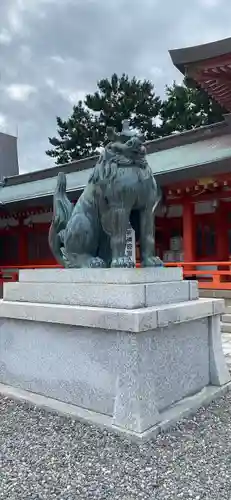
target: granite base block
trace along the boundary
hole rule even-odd
[[[0,384],[4,387],[13,387],[16,393],[27,394],[29,399],[42,401],[46,407],[68,408],[73,415],[139,438],[155,433],[190,409],[195,408],[199,402],[204,400],[229,383],[230,379],[221,346],[220,317],[225,303],[215,299],[198,299],[197,282],[183,281],[181,269],[153,269],[95,270],[84,269],[64,270],[59,269],[20,272],[19,283],[5,283],[3,299],[0,303]]]
[[[158,327],[166,327],[175,324],[212,316],[215,314],[221,315],[224,309],[224,301],[220,299],[201,299],[175,304],[170,304],[157,307],[151,307],[135,309],[107,308],[103,307],[75,306],[14,301],[0,300],[0,318],[5,318],[51,324],[76,326],[86,328],[96,328],[108,331],[118,331],[135,333],[139,333],[152,330]]]
[[[166,417],[166,412],[179,402],[217,384],[218,388],[229,382],[229,375],[221,350],[218,357],[214,351],[221,341],[217,327],[219,320],[211,321],[207,316],[196,320],[174,324],[161,328],[156,328],[139,334],[112,330],[107,330],[12,319],[0,319],[0,383],[72,405],[83,410],[97,415],[97,421],[103,425],[106,417],[112,428],[141,436],[153,427],[159,428]]]
[[[126,284],[149,283],[177,281],[182,281],[183,277],[182,268],[176,268],[155,267],[153,268],[144,268],[136,269],[130,268],[94,269],[90,268],[76,269],[46,269],[24,270],[19,270],[19,282],[46,283],[78,283],[109,284]]]
[[[72,269],[24,270],[19,272],[19,282],[11,282],[4,284],[3,301],[39,303],[82,306],[129,309],[135,309],[194,300],[198,298],[198,284],[182,280],[182,270],[178,268],[162,268],[138,269]]]
[[[115,308],[134,309],[148,307],[194,300],[198,298],[198,289],[189,281],[172,281],[172,282],[120,284],[107,284],[81,283],[61,283],[57,285],[57,283],[11,282],[5,284],[4,289],[4,301],[16,301],[38,303],[55,304]]]

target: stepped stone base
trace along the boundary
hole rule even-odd
[[[221,331],[224,333],[230,333],[231,335],[231,322],[227,322],[227,319],[225,322],[224,320],[221,324]]]
[[[4,300],[26,302],[86,306],[113,308],[134,309],[193,300],[198,299],[198,290],[195,281],[182,281],[182,269],[167,269],[156,268],[140,270],[127,269],[121,270],[116,269],[94,270],[86,269],[80,271],[75,269],[67,270],[53,269],[45,271],[22,271],[20,275],[20,282],[7,283],[4,289]]]
[[[4,298],[0,305],[0,382],[2,387],[9,386],[33,399],[40,398],[41,405],[59,410],[63,405],[78,417],[139,438],[143,438],[158,432],[186,412],[192,411],[225,388],[230,380],[222,349],[220,329],[220,315],[223,311],[223,301],[214,299],[198,299],[198,291],[195,282],[183,282],[181,269],[150,269],[96,270],[88,269],[80,270],[24,271],[20,273],[19,283],[6,283],[4,287]]]

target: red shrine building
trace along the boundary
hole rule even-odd
[[[231,105],[231,38],[222,41],[184,49],[169,51],[174,64],[182,74],[189,76],[227,111],[222,122],[152,141],[147,144],[148,160],[153,172],[164,194],[164,204],[157,210],[155,218],[156,248],[157,253],[167,265],[181,265],[184,269],[185,277],[196,276],[202,288],[231,289]],[[4,178],[0,186],[0,275],[2,279],[17,279],[17,272],[19,268],[27,267],[52,266],[56,265],[49,249],[47,237],[52,214],[52,196],[55,188],[57,175],[60,170],[66,172],[68,192],[71,199],[76,201],[84,188],[98,157],[89,158],[49,169],[18,175],[18,169],[16,139],[0,133],[0,165],[4,166],[5,170],[0,168],[0,176]],[[139,262],[139,247],[136,251],[137,262]]]

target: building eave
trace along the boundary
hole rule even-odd
[[[6,208],[15,207],[19,204],[28,204],[36,206],[43,205],[51,202],[56,185],[56,178],[53,177],[47,180],[44,180],[28,183],[25,190],[25,185],[6,186],[5,188],[0,189],[0,194],[1,208]],[[199,164],[191,164],[177,170],[170,169],[163,171],[155,172],[154,174],[157,181],[160,186],[165,186],[169,184],[194,178],[200,176],[204,176],[226,172],[230,172],[230,167],[231,155],[225,158]],[[92,168],[84,171],[67,174],[67,191],[72,200],[78,197],[79,194],[87,184]],[[82,173],[81,180],[78,174]]]
[[[230,133],[231,129],[230,116],[231,115],[225,116],[223,121],[213,124],[200,127],[184,132],[173,134],[146,142],[147,153],[151,154],[155,152],[160,151],[187,144],[193,143],[198,141],[205,140],[209,137],[218,137],[222,135]],[[5,186],[10,186],[32,182],[44,179],[49,179],[57,176],[61,170],[67,174],[87,170],[94,167],[99,157],[97,154],[95,156],[83,158],[72,162],[45,169],[22,174],[15,176],[5,178]]]
[[[231,37],[213,42],[212,42],[195,46],[178,49],[174,49],[169,51],[169,53],[173,63],[177,69],[179,69],[182,74],[186,74],[186,69],[189,64],[194,64],[206,60],[213,58],[221,57],[231,53]]]
[[[229,146],[231,135],[231,125],[230,114],[222,122],[192,130],[179,134],[172,134],[171,136],[158,139],[146,143],[149,162],[154,174],[158,179],[160,184],[165,184],[174,178],[178,181],[187,169],[190,175],[199,175],[199,170],[200,161],[203,169],[203,164],[208,161],[217,160],[217,163],[223,157],[229,155],[229,163],[231,159],[231,155]],[[67,189],[71,196],[76,194],[83,190],[96,163],[98,156],[90,157],[78,161],[44,170],[7,178],[6,177],[4,185],[0,189],[0,200],[5,206],[10,204],[25,203],[43,204],[52,198],[56,185],[56,180],[58,172],[62,171],[66,173],[67,177]],[[202,148],[204,152],[203,158],[199,155]],[[215,150],[211,149],[211,145],[215,143]],[[217,150],[218,158],[214,157]],[[195,166],[198,172],[195,174]],[[218,143],[218,151],[216,148]]]
[[[169,51],[173,63],[181,72],[184,75],[202,89],[225,110],[231,113],[231,38],[227,38],[222,40],[192,47],[177,49]]]

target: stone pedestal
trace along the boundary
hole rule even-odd
[[[229,386],[229,376],[222,350],[220,330],[220,315],[223,310],[223,301],[214,299],[198,299],[197,282],[183,281],[181,268],[156,268],[152,269],[63,269],[20,271],[19,283],[5,283],[4,296],[0,304],[0,391],[73,416],[84,419],[139,438],[143,438],[156,433],[174,423],[181,417],[209,401]]]

